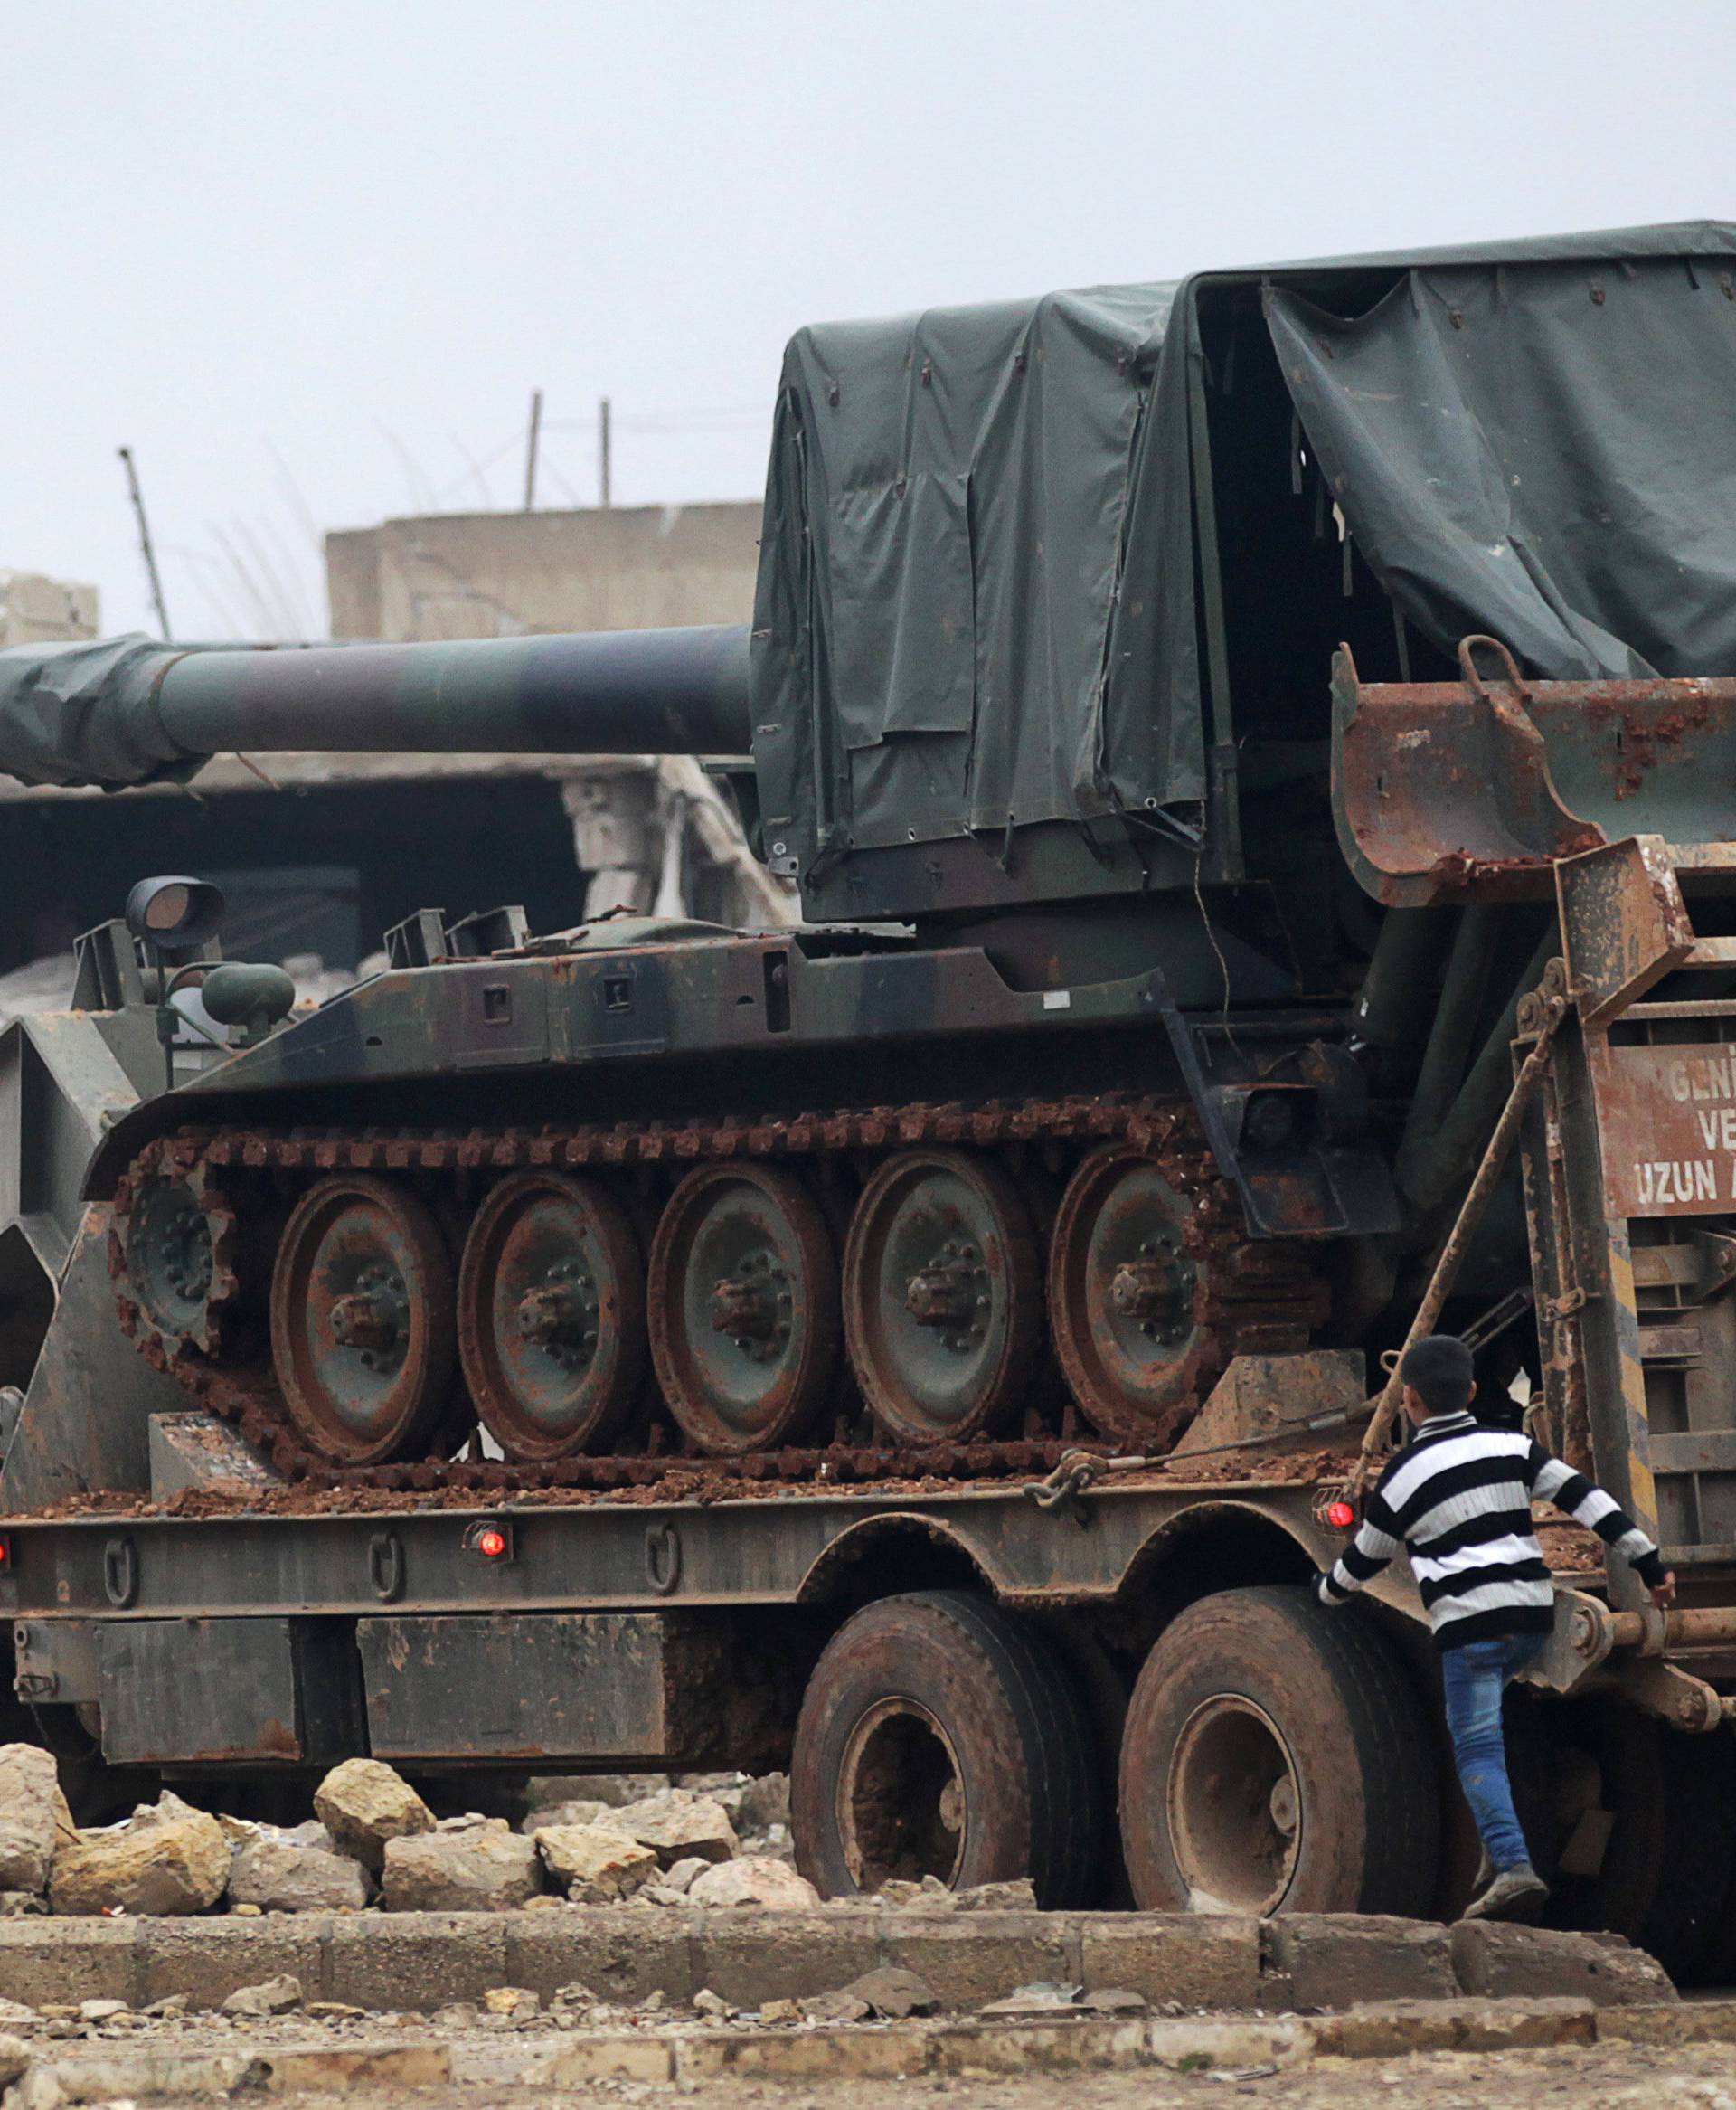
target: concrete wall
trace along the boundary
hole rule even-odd
[[[98,634],[99,611],[98,589],[92,585],[64,582],[40,574],[0,569],[0,647],[93,638]]]
[[[338,638],[442,639],[571,629],[611,629],[748,621],[752,609],[760,513],[758,502],[672,506],[439,516],[389,521],[377,527],[327,535],[326,551],[332,635]]]

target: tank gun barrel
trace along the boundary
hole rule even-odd
[[[741,753],[749,746],[747,629],[713,627],[429,642],[294,647],[165,646],[140,637],[97,644],[0,650],[0,770],[30,783],[127,785],[189,775],[207,756],[231,751],[615,753]]]

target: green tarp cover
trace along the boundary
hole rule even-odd
[[[1481,630],[1502,639],[1534,676],[1561,679],[1736,674],[1736,284],[1729,262],[1649,257],[1603,270],[1580,263],[1413,270],[1368,314],[1347,323],[1274,286],[1265,307],[1283,370],[1314,448],[1363,551],[1408,617],[1439,642]]]
[[[769,468],[754,639],[756,742],[769,839],[794,855],[877,846],[1127,810],[1185,821],[1205,795],[1212,716],[1203,615],[1209,551],[1199,548],[1191,433],[1202,304],[1217,286],[1260,284],[1284,380],[1361,553],[1420,631],[1448,650],[1471,630],[1500,636],[1538,677],[1736,671],[1736,228],[1699,224],[1333,260],[802,330],[787,351]],[[1335,274],[1390,273],[1390,289],[1354,321],[1326,308]]]
[[[111,789],[168,779],[185,781],[200,767],[203,758],[186,759],[165,733],[156,710],[155,682],[169,655],[162,644],[139,634],[101,641],[0,648],[0,770],[30,784],[95,786]]]

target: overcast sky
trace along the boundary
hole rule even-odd
[[[758,496],[781,343],[799,323],[1322,252],[1736,213],[1735,12],[1728,0],[1279,3],[1276,0],[4,0],[0,217],[0,564],[97,582],[109,630],[150,621],[116,446],[137,451],[178,636],[324,631],[318,531],[414,512],[516,505],[529,391],[546,391],[545,503],[594,502],[596,400],[614,399],[618,504]]]

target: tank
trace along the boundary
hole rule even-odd
[[[626,919],[533,933],[512,906],[458,923],[408,902],[383,972],[309,1014],[210,954],[193,881],[174,878],[84,951],[80,1000],[118,1011],[201,986],[221,1040],[107,1124],[83,1173],[124,1328],[145,1359],[298,1475],[343,1485],[618,1484],[728,1458],[751,1479],[1005,1471],[1082,1443],[1154,1456],[1172,1447],[1234,1357],[1393,1343],[1508,1093],[1519,1008],[1558,950],[1556,868],[1637,837],[1725,916],[1720,758],[1736,731],[1736,553],[1716,497],[1731,477],[1730,229],[1709,225],[1288,267],[800,332],[785,357],[752,629],[282,650],[115,644],[0,655],[0,767],[31,781],[121,785],[191,773],[209,753],[312,747],[685,752],[718,758],[757,849],[799,895],[804,921],[771,932]],[[1495,1304],[1529,1266],[1515,1182],[1462,1269],[1448,1323]],[[1496,1380],[1535,1352],[1504,1334]]]

